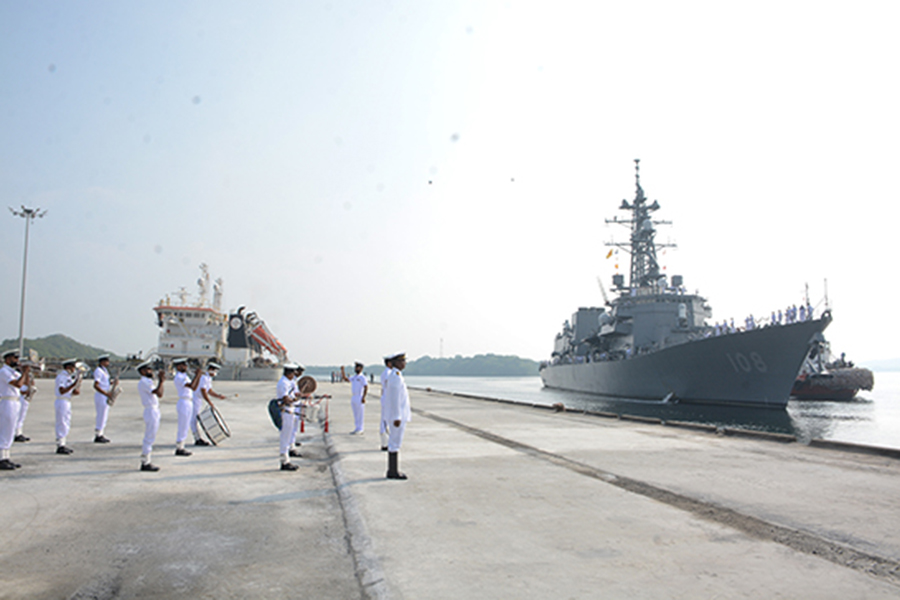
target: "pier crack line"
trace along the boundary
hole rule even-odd
[[[690,513],[706,520],[735,529],[759,540],[778,543],[799,552],[821,558],[838,565],[865,573],[895,585],[900,585],[900,561],[871,554],[826,539],[810,533],[776,524],[709,502],[703,501],[662,488],[646,482],[618,475],[584,463],[508,438],[414,407],[413,412],[429,419],[448,425],[464,432],[570,470],[579,474],[603,481],[626,491],[644,496]]]

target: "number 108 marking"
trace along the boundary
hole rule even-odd
[[[733,354],[725,353],[736,373],[744,372],[749,373],[755,368],[758,372],[763,373],[767,372],[767,366],[762,358],[756,351],[749,353],[749,358],[740,352]]]

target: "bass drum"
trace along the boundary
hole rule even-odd
[[[201,428],[208,439],[214,445],[219,445],[219,443],[230,437],[231,433],[225,421],[217,409],[211,406],[207,405],[198,416],[198,420]]]

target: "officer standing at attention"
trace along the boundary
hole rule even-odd
[[[381,409],[379,429],[381,444],[381,451],[388,451],[388,442],[390,427],[386,414],[385,395],[387,381],[391,371],[391,361],[389,357],[384,357],[385,368],[380,376],[381,392],[380,399]]]
[[[142,446],[141,464],[140,471],[158,471],[159,467],[152,464],[151,459],[152,446],[155,441],[160,421],[159,400],[163,395],[163,383],[165,379],[165,369],[160,369],[158,375],[160,379],[155,389],[153,385],[151,365],[152,361],[148,360],[138,365],[137,370],[141,377],[138,383],[138,390],[144,410],[143,415],[145,423],[145,433]]]
[[[203,409],[203,405],[204,401],[211,406],[214,406],[211,399],[213,397],[224,400],[225,396],[212,390],[212,381],[221,366],[211,360],[207,365],[206,372],[201,375],[197,389],[193,391],[191,429],[195,441],[194,446],[207,446],[211,444],[202,438],[199,431],[198,418],[200,413]]]
[[[387,479],[407,479],[406,475],[398,470],[399,452],[404,434],[406,425],[411,420],[411,412],[407,388],[401,372],[406,367],[406,357],[404,352],[390,356],[392,368],[388,377],[384,400],[387,418],[390,424],[390,431],[388,445],[388,464]]]
[[[4,364],[0,371],[0,470],[14,470],[22,465],[10,461],[10,450],[13,440],[20,409],[20,402],[21,388],[25,383],[30,369],[29,365],[23,366],[21,374],[17,369],[19,355],[17,350],[8,350],[2,354]]]
[[[368,383],[365,376],[362,373],[364,366],[361,362],[356,362],[354,367],[355,371],[354,375],[350,377],[351,389],[351,406],[354,418],[355,429],[350,434],[362,434],[364,430],[364,421],[365,403],[368,387]]]
[[[198,368],[192,380],[187,374],[188,366],[186,357],[174,359],[172,363],[176,370],[173,381],[178,397],[176,408],[178,419],[175,456],[191,456],[191,452],[185,449],[185,441],[187,437],[193,413],[193,393],[197,389],[202,371]]]
[[[298,365],[288,363],[283,366],[283,375],[277,383],[276,396],[281,407],[280,452],[281,470],[288,471],[296,471],[298,466],[290,462],[290,457],[300,456],[292,447],[292,442],[294,426],[294,404],[297,394],[294,379]]]
[[[110,363],[110,355],[104,354],[97,358],[98,364],[93,373],[93,387],[95,391],[94,397],[96,417],[94,443],[108,443],[111,441],[103,435],[107,421],[110,406],[109,401],[112,396],[108,367]]]
[[[73,449],[66,447],[66,439],[70,429],[71,417],[71,396],[80,394],[80,387],[81,379],[80,374],[76,374],[77,359],[71,358],[62,363],[63,370],[58,373],[55,380],[56,399],[54,404],[56,420],[55,428],[57,448],[56,453],[67,455],[73,453]]]

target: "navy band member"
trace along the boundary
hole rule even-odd
[[[110,355],[104,354],[97,358],[98,364],[93,373],[93,387],[95,391],[94,398],[96,418],[95,423],[95,443],[108,443],[111,441],[103,435],[107,422],[110,405],[109,402],[112,397],[112,394],[108,369],[110,362]]]
[[[294,404],[297,398],[297,393],[294,379],[299,365],[288,363],[283,366],[283,375],[277,383],[276,396],[281,407],[282,423],[280,433],[280,469],[286,471],[294,471],[298,469],[297,465],[290,462],[290,457],[300,455],[291,447],[294,427]]]
[[[12,470],[22,466],[10,460],[10,449],[13,442],[16,424],[19,417],[21,388],[25,383],[31,368],[27,365],[23,366],[21,374],[17,369],[19,356],[17,350],[9,350],[3,353],[2,357],[5,364],[0,369],[0,470]]]
[[[368,383],[365,376],[362,373],[364,367],[362,363],[356,362],[354,366],[355,374],[350,377],[351,389],[351,406],[354,418],[354,429],[350,434],[362,434],[364,430],[365,401],[368,389]]]
[[[411,414],[408,391],[401,372],[406,367],[406,358],[405,353],[398,353],[390,357],[392,368],[387,380],[384,403],[387,418],[390,424],[390,431],[388,445],[388,465],[387,478],[394,479],[407,479],[406,475],[399,471],[399,452],[405,431],[406,424],[411,420]]]
[[[54,404],[56,421],[55,426],[56,442],[57,446],[56,453],[67,455],[74,451],[66,445],[66,439],[70,429],[71,419],[71,396],[80,394],[80,387],[81,379],[80,372],[77,372],[77,359],[72,358],[62,363],[63,369],[56,375],[55,384],[56,399]]]
[[[165,379],[165,369],[160,369],[158,375],[159,379],[158,384],[154,389],[152,377],[152,361],[148,360],[138,365],[137,370],[141,377],[138,383],[138,390],[144,410],[143,415],[145,423],[145,433],[142,446],[141,464],[140,471],[158,471],[159,467],[151,463],[152,446],[155,441],[159,426],[160,419],[159,402],[163,395],[163,383]]]
[[[300,452],[293,449],[302,445],[301,442],[297,442],[296,440],[301,424],[302,418],[300,412],[300,408],[302,403],[300,391],[298,387],[299,382],[305,369],[303,366],[297,363],[293,363],[294,369],[294,377],[293,381],[294,395],[296,402],[294,409],[293,426],[290,444],[292,449],[290,456],[300,457]]]
[[[207,364],[206,371],[201,376],[197,388],[193,391],[192,406],[193,411],[190,426],[195,440],[194,446],[207,446],[211,444],[203,439],[200,434],[198,421],[200,412],[203,410],[203,403],[205,402],[211,407],[215,406],[210,398],[224,399],[225,395],[215,392],[212,388],[212,381],[221,367],[220,365],[212,361]]]
[[[192,379],[187,374],[188,369],[187,358],[178,358],[172,361],[176,371],[173,381],[178,397],[176,408],[178,419],[175,456],[191,456],[191,452],[184,448],[193,414],[193,393],[197,389],[202,372],[199,368]]]
[[[385,368],[380,376],[381,392],[380,398],[381,410],[379,427],[379,431],[381,443],[381,451],[388,451],[388,442],[390,427],[386,414],[385,399],[386,383],[391,371],[391,361],[389,357],[384,357]]]
[[[23,443],[30,441],[30,437],[24,435],[24,424],[30,404],[30,400],[34,395],[36,391],[34,380],[33,372],[29,372],[26,376],[25,382],[20,389],[21,393],[20,398],[20,408],[15,430],[15,434],[14,441]]]

